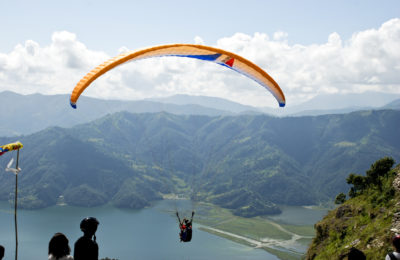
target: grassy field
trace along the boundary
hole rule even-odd
[[[300,259],[304,255],[302,254],[298,254],[294,253],[267,247],[261,247],[259,248],[265,250],[268,252],[276,256],[281,259],[290,260],[296,260]],[[238,243],[252,247],[254,246],[254,245],[246,240],[231,236],[222,233],[216,232],[214,230],[202,227],[200,227],[200,230],[225,238],[235,242]]]
[[[260,217],[250,218],[246,218],[235,216],[228,210],[209,204],[198,204],[196,211],[195,222],[201,225],[200,229],[207,232],[229,239],[236,242],[250,246],[256,246],[265,250],[281,259],[301,259],[304,252],[296,252],[289,246],[295,243],[305,246],[309,245],[315,233],[313,226],[300,226],[284,224],[280,224],[269,219]]]

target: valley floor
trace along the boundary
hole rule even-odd
[[[261,249],[265,250],[281,259],[301,259],[304,255],[315,234],[313,224],[303,225],[297,225],[289,223],[282,223],[271,218],[258,217],[254,218],[244,218],[232,215],[229,210],[220,208],[214,205],[206,204],[200,204],[196,212],[198,213],[195,219],[195,223],[200,224],[199,229],[204,231],[257,249]],[[302,207],[295,207],[300,211],[303,209],[308,212],[313,209]]]

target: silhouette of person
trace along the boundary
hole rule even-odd
[[[393,252],[387,254],[385,258],[385,260],[400,260],[400,235],[393,236],[392,243],[394,250]]]
[[[70,254],[71,250],[69,246],[69,242],[67,238],[64,234],[60,233],[55,233],[53,237],[51,239],[49,243],[48,252],[48,260],[73,260],[73,258]]]
[[[355,248],[351,248],[349,253],[347,255],[347,259],[350,260],[366,260],[366,258],[365,254],[361,251]]]
[[[5,249],[1,244],[0,246],[0,260],[3,259],[5,253]]]
[[[74,260],[98,260],[98,253],[99,249],[97,244],[96,239],[95,233],[99,224],[99,222],[96,218],[92,217],[87,217],[82,220],[80,226],[81,231],[84,233],[83,236],[78,239],[75,243],[74,248]]]

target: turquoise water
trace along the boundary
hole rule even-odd
[[[282,214],[270,216],[266,218],[282,224],[299,225],[306,225],[313,226],[317,222],[323,218],[327,213],[327,209],[319,208],[314,208],[298,206],[281,206]]]
[[[47,259],[48,242],[55,232],[62,232],[69,238],[72,251],[73,244],[82,234],[79,228],[80,221],[87,216],[95,216],[100,222],[97,234],[97,241],[100,247],[99,254],[101,258],[105,257],[116,258],[120,260],[149,259],[174,259],[203,259],[256,260],[260,259],[273,260],[278,258],[261,249],[257,249],[239,244],[199,230],[195,222],[192,242],[188,243],[179,242],[177,221],[173,214],[173,208],[170,201],[161,201],[152,207],[141,210],[127,210],[117,209],[110,206],[105,206],[93,208],[82,208],[67,206],[56,206],[39,210],[18,210],[19,243],[19,260],[34,260]],[[13,206],[5,202],[0,202],[0,244],[6,247],[5,259],[15,259],[15,246]]]

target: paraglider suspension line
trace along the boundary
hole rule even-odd
[[[15,200],[14,209],[14,213],[15,231],[15,260],[19,259],[18,258],[18,234],[17,215],[17,206],[18,188],[18,174],[15,174],[16,178],[15,187],[15,195],[14,202]],[[18,169],[19,155],[19,150],[18,148],[17,152],[16,169]]]

